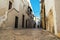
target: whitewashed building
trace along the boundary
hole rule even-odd
[[[33,22],[33,21],[32,8],[30,2],[30,0],[29,1],[27,0],[0,0],[0,29],[13,29],[18,28],[16,29],[24,28],[28,27],[29,28],[29,26],[28,26],[29,24],[31,28],[32,26],[33,27],[31,23]]]

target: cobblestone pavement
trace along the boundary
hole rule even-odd
[[[0,30],[0,40],[60,40],[60,39],[46,31],[41,29],[22,29],[20,30]]]

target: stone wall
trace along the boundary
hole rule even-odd
[[[4,13],[7,12],[8,14],[7,14],[7,19],[5,21],[4,20],[2,26],[1,26],[1,29],[15,29],[15,18],[17,16],[18,17],[18,29],[21,29],[22,28],[22,19],[23,19],[23,14],[25,17],[24,17],[24,28],[26,28],[26,20],[28,20],[28,24],[27,24],[29,28],[29,24],[31,24],[30,27],[34,27],[32,26],[32,22],[34,24],[33,21],[31,21],[32,19],[30,15],[32,14],[28,15],[28,13],[27,13],[27,9],[29,5],[28,5],[29,3],[27,2],[27,5],[26,4],[24,4],[24,1],[21,0],[18,0],[16,1],[16,0],[14,0],[12,7],[10,10],[7,10],[8,8],[5,7],[6,8],[6,10],[4,8],[0,10],[2,12],[0,13],[2,15],[2,13]],[[7,5],[7,7],[10,7]],[[7,2],[8,4],[10,3]],[[27,0],[25,0],[26,2]],[[20,2],[18,3],[18,1]],[[6,5],[6,4],[5,4]],[[28,20],[29,19],[29,20]],[[30,23],[31,22],[31,23]]]
[[[55,0],[45,0],[45,8],[46,16],[47,18],[49,16],[49,12],[52,8],[53,14],[52,12],[53,18],[54,21],[53,21],[55,34],[57,34],[57,29],[56,20],[56,16],[55,5]],[[51,17],[51,19],[52,19],[52,18]]]
[[[57,23],[56,22],[57,26],[57,30],[59,34],[60,32],[60,0],[55,0],[55,4],[56,16],[56,21]]]
[[[47,22],[48,22],[47,24],[48,26],[47,25],[48,29],[47,27],[48,31],[51,31],[49,32],[54,33],[54,24],[53,13],[52,9],[51,9],[48,14],[48,15],[47,19],[48,17]]]

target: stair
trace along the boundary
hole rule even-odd
[[[7,20],[7,13],[8,15],[7,11],[3,16],[0,17],[0,27],[1,29],[2,25],[4,22],[5,21]]]

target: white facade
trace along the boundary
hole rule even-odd
[[[28,11],[28,6],[32,7],[30,5],[32,4],[30,4],[30,0],[28,1],[27,0],[0,0],[0,27],[4,28],[4,29],[8,29],[9,28],[10,29],[10,28],[13,29],[15,25],[15,21],[16,19],[15,18],[17,16],[18,17],[18,28],[22,28],[23,23],[22,23],[24,21],[24,27],[26,27],[26,25],[29,27],[28,25],[30,25],[30,28],[31,26],[33,27],[32,25],[29,24],[35,24],[32,22],[32,18],[31,18],[32,14],[28,15],[29,13],[26,12]],[[11,5],[9,5],[11,1]],[[9,10],[9,7],[11,7]],[[23,19],[23,16],[24,16],[24,19]],[[12,7],[11,6],[12,6]],[[13,28],[12,27],[13,27]]]
[[[19,11],[19,6],[20,8],[19,4],[20,6],[20,0],[14,0],[14,8]]]
[[[0,0],[0,10],[2,8],[6,8],[8,5],[8,0]]]
[[[45,1],[45,6],[46,16],[47,16],[50,9],[54,9],[52,8],[55,7],[54,4],[54,0],[45,0],[44,3]],[[53,11],[54,11],[55,10],[53,10]]]

